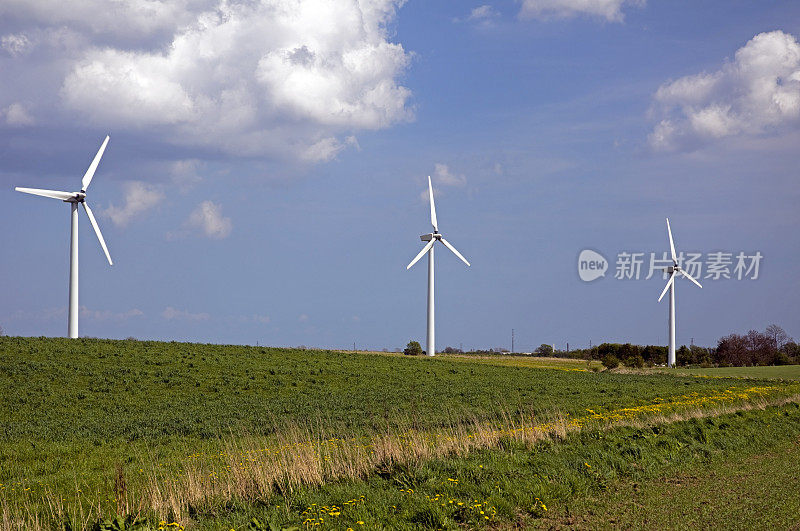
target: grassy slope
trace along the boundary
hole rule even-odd
[[[5,442],[34,440],[59,442],[157,439],[163,436],[215,437],[230,430],[266,434],[285,422],[313,423],[348,433],[370,432],[410,426],[425,428],[446,425],[459,419],[494,418],[500,413],[522,410],[538,416],[557,411],[574,415],[583,413],[585,408],[623,407],[687,392],[703,392],[746,383],[709,379],[671,378],[660,375],[637,376],[569,371],[544,371],[524,366],[498,366],[479,360],[435,358],[429,359],[229,346],[125,341],[0,338],[0,434]]]
[[[747,378],[768,379],[800,380],[800,365],[788,365],[786,366],[742,367],[732,367],[699,369],[675,369],[676,373],[682,375],[693,375],[697,376]]]
[[[735,452],[729,452],[697,467],[635,483],[629,478],[616,482],[608,491],[609,497],[590,496],[572,507],[572,515],[555,520],[559,524],[589,528],[599,528],[611,525],[618,528],[680,528],[797,529],[800,524],[800,467],[800,432],[789,431],[771,441],[761,441]]]
[[[623,528],[699,528],[708,525],[723,528],[790,528],[800,523],[796,493],[800,468],[791,458],[799,453],[796,442],[800,434],[800,406],[791,405],[656,426],[580,432],[562,441],[543,442],[530,448],[511,442],[501,449],[480,451],[461,458],[436,459],[413,467],[397,467],[356,482],[337,482],[272,498],[264,504],[235,504],[225,511],[200,516],[196,523],[200,529],[244,529],[254,517],[264,524],[287,526],[321,522],[321,528],[340,529],[432,529],[538,527]],[[687,509],[678,510],[664,498],[669,494],[676,495],[676,504]],[[684,476],[695,483],[676,485]],[[684,470],[692,470],[692,476],[678,475]]]
[[[90,498],[94,489],[107,489],[116,462],[130,469],[145,460],[168,470],[196,452],[212,453],[219,448],[219,435],[234,433],[268,434],[288,423],[311,424],[314,429],[345,436],[398,430],[410,426],[425,429],[448,425],[467,419],[493,419],[518,410],[544,417],[556,411],[582,416],[587,408],[603,410],[637,405],[691,392],[706,393],[734,386],[745,387],[754,382],[657,375],[632,375],[540,369],[528,359],[511,358],[496,366],[483,359],[446,358],[418,359],[395,356],[173,343],[84,340],[0,338],[0,483],[10,488],[45,488],[70,495],[79,484]],[[136,469],[126,471],[135,483]]]

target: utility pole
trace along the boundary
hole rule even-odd
[[[354,341],[353,346],[353,351],[356,352],[356,344]]]
[[[511,336],[511,354],[515,353],[514,352],[514,348],[515,332],[513,328],[512,327]]]
[[[566,351],[568,355],[570,351],[569,347],[569,343],[567,341],[566,346]]]

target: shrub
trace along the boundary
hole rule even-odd
[[[619,360],[614,354],[610,354],[602,358],[602,363],[608,370],[617,368],[620,364]]]

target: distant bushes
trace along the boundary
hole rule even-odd
[[[731,334],[720,339],[715,348],[707,348],[694,345],[690,346],[683,345],[676,350],[676,364],[682,366],[691,366],[713,367],[800,364],[800,346],[789,337],[782,328],[776,325],[772,325],[763,332],[752,330],[745,335]],[[615,360],[625,366],[638,368],[649,366],[666,364],[668,351],[668,347],[664,346],[604,343],[588,349],[579,349],[568,352],[556,351],[550,356],[578,359],[589,359],[600,360],[608,368]]]
[[[689,346],[683,345],[676,349],[676,364],[682,366],[720,367],[735,366],[754,366],[800,364],[800,346],[779,326],[772,324],[763,332],[752,330],[743,335],[731,334],[720,339],[715,347],[709,348],[693,345]],[[561,350],[553,350],[552,345],[542,344],[531,354],[511,354],[590,360],[599,360],[608,368],[614,368],[620,365],[635,368],[667,364],[668,346],[649,345],[644,346],[627,343],[603,343],[587,349]],[[495,349],[470,351],[466,354],[486,355],[509,354]]]

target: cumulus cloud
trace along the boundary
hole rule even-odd
[[[5,108],[0,115],[4,116],[6,122],[12,126],[25,126],[32,125],[36,122],[23,105],[19,103],[13,103]]]
[[[131,220],[143,213],[159,204],[165,198],[164,194],[159,186],[149,184],[139,181],[130,181],[123,185],[125,196],[123,206],[117,206],[112,204],[102,212],[104,216],[108,217],[116,226],[123,227],[127,226]]]
[[[213,239],[224,239],[231,233],[232,227],[232,223],[231,219],[222,215],[222,207],[208,200],[203,202],[192,212],[187,221],[186,226],[191,229],[199,229],[206,236]]]
[[[657,149],[694,149],[708,142],[735,135],[753,135],[766,134],[790,127],[797,128],[800,123],[800,45],[794,36],[780,31],[772,31],[757,35],[736,52],[734,60],[726,63],[717,71],[687,76],[664,84],[656,92],[651,113],[661,119],[649,136],[650,145]]]
[[[210,315],[204,312],[200,313],[192,313],[188,311],[175,309],[174,307],[168,306],[161,314],[163,318],[169,321],[206,321],[210,319]]]
[[[213,8],[213,2],[204,0],[74,0],[67,2],[53,2],[49,0],[4,0],[0,5],[0,15],[12,16],[23,23],[36,23],[56,27],[72,27],[91,35],[128,40],[171,31],[192,21],[192,10]]]
[[[404,0],[263,0],[243,3],[220,0],[116,0],[112,9],[102,0],[80,0],[54,4],[45,0],[7,0],[0,5],[0,13],[16,18],[40,35],[64,32],[70,36],[67,53],[57,42],[41,43],[61,59],[57,69],[47,68],[48,79],[57,78],[57,86],[41,88],[68,117],[76,116],[118,130],[144,130],[160,139],[189,148],[208,148],[231,155],[283,157],[312,162],[327,161],[347,146],[358,146],[353,135],[361,130],[375,130],[413,119],[410,91],[400,82],[413,57],[399,43],[391,42],[388,28]],[[3,36],[2,47],[10,54],[20,54],[28,45],[24,34]]]
[[[620,22],[624,20],[623,6],[627,4],[640,6],[644,4],[644,0],[523,0],[519,16],[524,19],[532,19],[569,18],[584,15],[604,19],[610,22]]]

